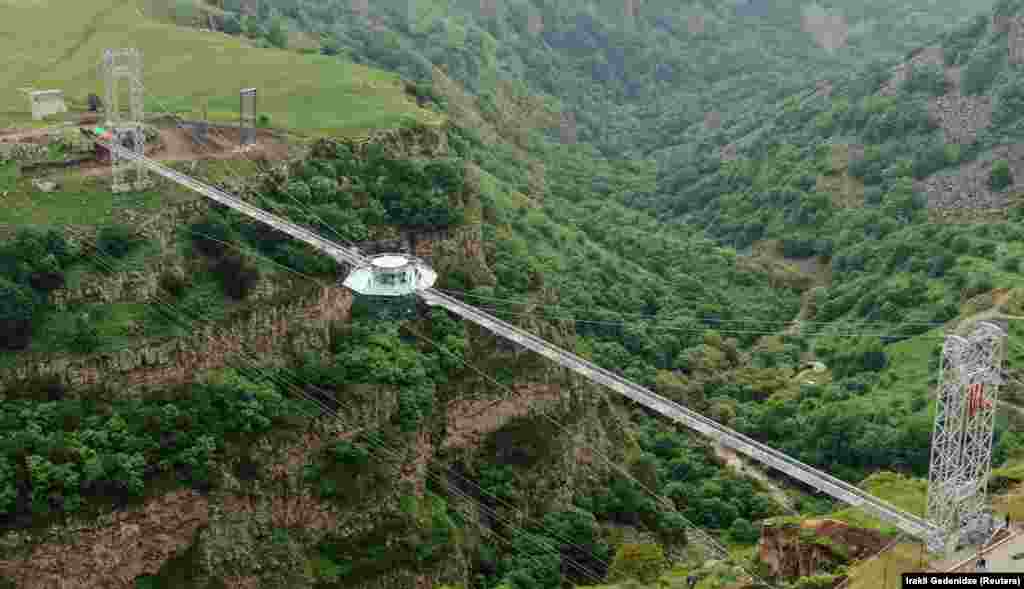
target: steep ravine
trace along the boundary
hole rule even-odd
[[[169,570],[187,569],[191,587],[205,587],[213,580],[231,588],[284,586],[312,588],[316,579],[310,565],[315,544],[328,533],[356,545],[400,519],[414,530],[419,524],[403,516],[399,500],[408,493],[423,499],[428,469],[440,464],[494,460],[480,451],[494,446],[493,435],[517,420],[546,422],[533,414],[543,410],[565,428],[552,434],[551,453],[540,457],[547,479],[532,485],[532,471],[522,471],[522,487],[530,490],[530,506],[566,500],[577,486],[601,484],[603,467],[575,448],[580,441],[616,457],[622,444],[609,441],[598,406],[605,393],[590,386],[572,386],[550,372],[524,368],[515,372],[545,382],[520,381],[510,394],[478,387],[443,393],[449,404],[420,430],[391,443],[402,455],[382,466],[382,480],[390,481],[373,501],[343,507],[316,497],[302,473],[328,441],[346,439],[389,418],[397,408],[397,391],[377,386],[332,424],[273,435],[241,456],[231,455],[216,466],[222,483],[207,494],[182,488],[152,489],[140,504],[97,517],[74,518],[45,530],[19,530],[0,535],[0,581],[11,581],[16,588],[82,587],[132,588],[140,575],[173,575]],[[288,284],[265,281],[256,290],[254,309],[239,321],[198,330],[186,338],[143,342],[131,348],[104,354],[23,357],[0,374],[1,393],[29,379],[53,376],[69,386],[70,392],[101,382],[121,396],[145,396],[149,391],[192,381],[208,371],[226,366],[244,347],[272,365],[295,353],[327,351],[332,335],[329,323],[348,320],[353,296],[338,285],[322,285],[297,294]],[[169,258],[144,271],[111,276],[59,292],[55,299],[68,308],[83,302],[146,301],[152,298],[158,275],[179,262]],[[435,265],[470,264],[488,275],[478,226],[457,231],[403,237],[400,249],[435,258]],[[441,582],[468,583],[469,548],[458,544],[444,561],[427,571],[389,570],[349,585],[369,588],[428,587]],[[161,214],[147,226],[156,240],[204,210],[201,200]],[[537,360],[510,350],[483,330],[475,330],[471,346],[513,364]],[[401,133],[388,135],[391,149],[423,155],[419,147],[401,148]],[[465,531],[470,538],[486,533]]]

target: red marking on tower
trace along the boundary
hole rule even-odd
[[[968,386],[968,407],[969,415],[972,417],[979,411],[983,409],[990,409],[992,405],[990,401],[984,398],[984,383],[976,383]]]

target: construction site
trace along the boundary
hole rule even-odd
[[[121,170],[116,154],[91,139],[94,134],[102,134],[104,127],[110,127],[111,139],[116,133],[120,144],[141,155],[166,162],[237,159],[244,158],[257,161],[281,161],[289,156],[289,136],[264,125],[257,126],[255,87],[239,90],[238,123],[210,122],[207,112],[207,97],[198,107],[202,112],[202,119],[190,120],[168,112],[147,115],[143,110],[142,55],[136,50],[106,51],[104,58],[104,100],[94,93],[71,102],[69,107],[61,90],[37,91],[25,88],[20,89],[30,102],[33,121],[43,123],[45,127],[10,128],[0,129],[0,158],[18,162],[21,172],[30,174],[38,185],[45,185],[47,172],[53,170],[75,171],[84,176],[118,175]]]

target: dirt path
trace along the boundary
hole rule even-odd
[[[175,127],[159,130],[162,144],[160,148],[146,154],[153,159],[166,162],[181,161],[246,159],[263,158],[274,161],[287,159],[289,152],[288,144],[262,129],[257,131],[257,143],[243,149],[238,146],[238,130],[209,130],[207,146],[200,146],[192,140],[187,130]],[[105,176],[110,174],[110,163],[95,161],[80,166],[78,170],[85,176]]]
[[[781,488],[758,468],[748,463],[731,449],[719,444],[713,444],[715,454],[724,460],[726,464],[740,474],[757,480],[767,487],[772,498],[792,514],[798,515],[790,499]]]

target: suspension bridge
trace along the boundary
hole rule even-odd
[[[854,486],[697,413],[513,325],[433,288],[424,288],[415,292],[427,305],[443,307],[497,335],[543,356],[595,383],[611,389],[666,417],[839,500],[867,511],[910,535],[930,543],[944,536],[944,531],[927,520],[903,510]],[[297,239],[352,269],[364,268],[371,262],[355,248],[344,246],[216,188],[167,167],[141,154],[99,137],[93,137],[94,141],[113,153],[146,169]]]

